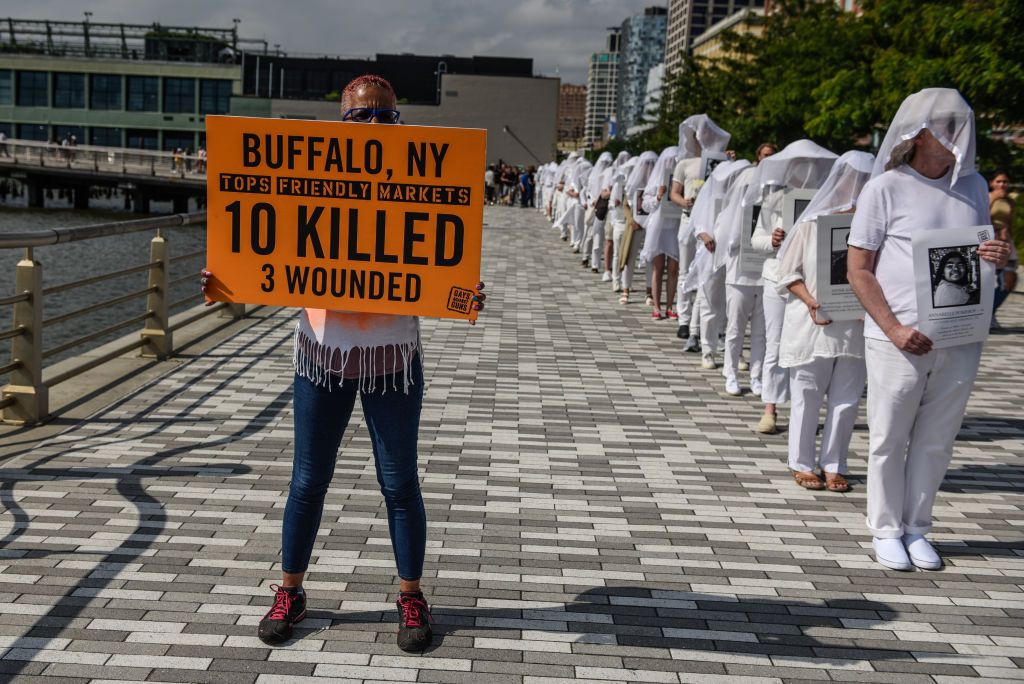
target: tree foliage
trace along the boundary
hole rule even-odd
[[[771,15],[759,20],[761,33],[726,34],[722,41],[731,56],[713,61],[690,57],[666,84],[656,126],[616,147],[637,151],[676,144],[678,122],[690,114],[706,112],[733,135],[733,147],[747,156],[764,140],[784,144],[805,136],[839,153],[852,148],[867,148],[881,135],[906,95],[927,87],[956,87],[974,108],[979,130],[979,166],[988,171],[998,166],[1014,168],[1018,177],[1024,176],[1024,154],[1001,133],[1024,125],[1024,6],[1020,0],[862,0],[862,14],[842,12],[835,3],[810,0],[782,0]]]

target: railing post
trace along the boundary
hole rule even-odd
[[[7,423],[30,425],[43,421],[48,416],[48,388],[43,384],[42,339],[43,305],[42,284],[42,265],[33,259],[32,248],[27,248],[25,256],[16,266],[15,277],[15,292],[29,294],[28,300],[16,303],[13,312],[13,321],[15,329],[23,326],[24,333],[13,338],[12,349],[12,360],[16,360],[21,364],[11,372],[9,384],[2,389],[2,398],[13,397],[16,403],[2,410],[2,420]]]
[[[141,335],[144,343],[141,352],[142,356],[150,356],[162,359],[167,357],[173,352],[172,333],[169,327],[169,251],[167,241],[159,229],[151,242],[150,262],[157,264],[149,268],[149,287],[156,287],[147,297],[147,315]]]

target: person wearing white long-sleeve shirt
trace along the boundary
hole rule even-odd
[[[931,340],[919,330],[915,276],[912,242],[915,233],[940,229],[984,225],[989,223],[987,184],[975,170],[974,112],[955,89],[933,88],[917,92],[904,100],[887,132],[875,163],[874,176],[861,192],[849,239],[848,274],[850,283],[868,314],[865,323],[865,354],[868,377],[868,418],[869,434],[867,518],[876,560],[886,568],[940,570],[943,560],[925,537],[932,527],[932,507],[952,456],[952,450],[980,363],[982,343],[974,342],[934,349]],[[1011,251],[1007,242],[989,239],[976,248],[983,268],[1004,267]]]
[[[750,242],[753,249],[768,256],[763,265],[763,304],[766,338],[764,365],[762,373],[764,412],[757,428],[758,433],[773,434],[777,432],[777,405],[789,401],[788,370],[778,365],[778,353],[785,310],[785,299],[778,293],[778,263],[776,252],[785,236],[782,223],[782,192],[788,188],[819,188],[838,156],[808,140],[798,140],[764,162],[745,199],[746,204],[762,204],[762,209]]]
[[[818,303],[818,217],[853,211],[858,195],[871,174],[874,158],[865,152],[851,151],[838,158],[821,189],[816,193],[779,250],[778,290],[782,295],[792,294],[786,305],[779,356],[779,366],[789,369],[792,403],[788,439],[788,463],[797,484],[807,489],[846,492],[851,488],[846,478],[848,450],[866,378],[863,356],[863,320],[832,321]],[[815,448],[818,419],[824,402],[826,414],[820,449]]]
[[[739,397],[741,393],[737,375],[746,327],[750,324],[750,358],[749,365],[751,388],[755,394],[760,394],[762,369],[765,344],[764,319],[761,301],[763,288],[760,273],[743,272],[740,261],[740,241],[746,235],[747,227],[744,223],[743,199],[756,173],[756,167],[747,167],[739,172],[725,198],[723,209],[715,221],[713,239],[715,244],[713,268],[725,270],[726,290],[725,294],[727,322],[723,366],[726,393]]]

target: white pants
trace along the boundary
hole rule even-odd
[[[585,234],[585,211],[583,207],[576,198],[569,198],[572,203],[566,222],[571,230],[571,236],[570,240],[574,247],[579,247],[583,241]]]
[[[975,343],[934,350],[922,356],[902,352],[889,341],[866,339],[865,352],[869,388],[867,409],[869,430],[869,448],[867,494],[867,525],[873,536],[883,538],[898,538],[905,534],[925,534],[931,529],[933,503],[951,459],[954,441],[961,424],[980,361],[982,344]]]
[[[790,368],[790,383],[792,395],[792,404],[788,438],[789,468],[794,471],[813,472],[819,465],[823,472],[846,474],[849,446],[865,384],[866,371],[864,359],[844,356],[836,358],[815,358],[812,362]],[[827,394],[826,414],[820,450],[816,449],[816,434],[820,410]]]
[[[625,290],[632,290],[632,284],[637,266],[637,261],[639,254],[642,249],[644,240],[644,231],[635,231],[631,239],[628,257],[625,263],[622,274],[622,288]]]
[[[622,241],[626,228],[625,222],[617,222],[611,221],[612,231],[610,238],[612,242],[613,252],[611,267],[612,273],[612,282],[617,285],[621,286],[620,281],[620,270],[619,266]]]
[[[690,239],[679,241],[679,274],[677,283],[676,308],[680,325],[689,324],[694,310],[695,291],[685,292],[684,285],[687,275],[696,254],[696,242],[691,235]]]
[[[762,367],[765,351],[765,325],[762,304],[762,288],[758,286],[747,286],[726,284],[727,330],[726,334],[723,375],[727,378],[736,378],[736,371],[743,344],[747,322],[750,321],[751,336],[750,353],[750,378],[759,379],[762,375]]]
[[[778,293],[773,282],[765,280],[763,286],[763,306],[766,336],[764,362],[762,378],[763,384],[762,399],[764,403],[777,404],[789,401],[789,370],[778,365],[779,351],[786,306],[786,299]]]
[[[605,235],[606,219],[599,219],[595,216],[592,226],[592,238],[590,258],[590,265],[592,269],[600,269],[602,264],[605,244]]]
[[[707,354],[713,354],[718,351],[719,337],[725,318],[725,301],[726,297],[725,286],[725,268],[716,270],[700,289],[699,325],[702,344],[702,353]]]
[[[587,206],[584,211],[583,231],[580,243],[580,250],[585,259],[589,259],[592,246],[593,233],[596,219],[594,207]]]

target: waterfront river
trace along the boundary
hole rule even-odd
[[[127,235],[35,248],[34,259],[42,264],[44,287],[54,286],[145,263],[149,256],[149,244],[156,231],[147,231]],[[46,209],[30,209],[23,206],[25,198],[17,198],[0,207],[0,234],[135,219],[140,217],[122,210],[122,201],[117,198],[92,199],[90,211],[68,209],[68,203],[59,199],[48,200]],[[146,287],[147,273],[142,272],[44,297],[44,320]],[[146,301],[144,296],[108,308],[44,328],[44,349],[51,349],[66,342],[144,312]],[[165,230],[172,256],[195,252],[205,246],[205,226],[190,226]],[[24,255],[24,249],[0,249],[0,297],[14,294],[15,265]],[[140,331],[143,323],[137,322],[104,337],[45,359],[43,364],[48,365],[123,335]],[[171,280],[190,273],[198,274],[205,260],[202,256],[171,264]],[[171,302],[198,293],[198,275],[171,287]],[[0,333],[12,327],[12,306],[0,306]],[[10,361],[10,340],[0,341],[0,366]],[[171,310],[176,313],[201,303],[196,298]],[[154,203],[154,211],[170,213],[170,205]],[[6,376],[0,376],[0,384],[6,381]]]

